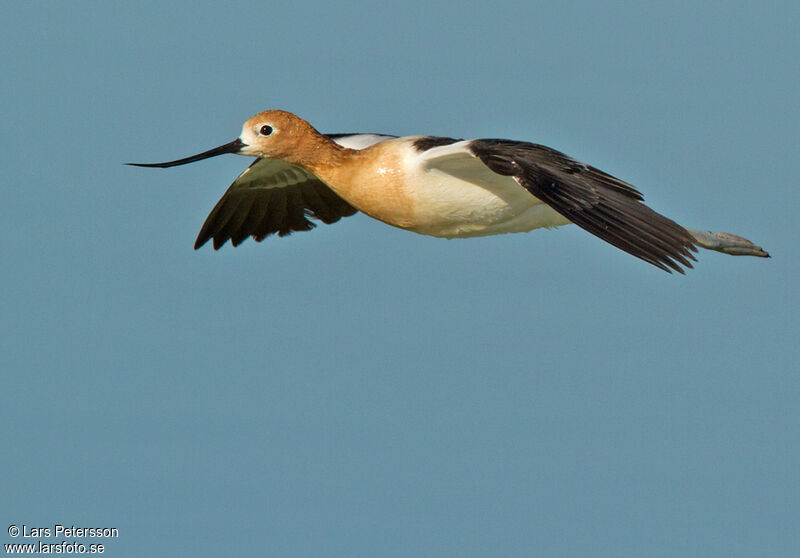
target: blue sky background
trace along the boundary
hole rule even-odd
[[[512,556],[791,556],[800,554],[800,379],[798,375],[798,156],[800,120],[800,8],[796,2],[401,2],[302,2],[201,3],[4,3],[0,9],[1,169],[0,368],[2,372],[0,499],[3,544],[7,525],[117,526],[121,538],[106,541],[108,556],[445,557]],[[168,171],[123,167],[125,161],[162,161],[190,155],[235,139],[245,118],[267,108],[291,109],[325,132],[371,132],[514,138],[547,144],[640,186],[651,206],[688,226],[742,234],[771,251],[771,261],[703,252],[696,270],[685,276],[670,276],[574,228],[463,241],[423,238],[360,216],[283,239],[194,252],[191,244],[208,211],[249,159],[227,156]]]

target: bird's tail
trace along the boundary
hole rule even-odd
[[[768,253],[758,246],[746,239],[729,233],[718,233],[710,231],[701,231],[690,229],[686,229],[693,237],[697,245],[703,248],[717,251],[731,255],[739,256],[744,255],[762,257],[770,257]]]

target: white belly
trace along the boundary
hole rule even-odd
[[[418,157],[409,157],[406,161],[406,172],[414,189],[410,192],[413,202],[414,226],[408,228],[417,233],[446,238],[460,238],[529,231],[538,228],[548,228],[569,224],[568,220],[527,191],[512,177],[498,175],[474,159],[454,159],[446,162],[438,161],[435,168],[420,165]]]

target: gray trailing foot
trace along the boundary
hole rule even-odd
[[[768,253],[748,240],[744,238],[728,233],[717,233],[710,231],[701,231],[690,229],[686,229],[694,238],[697,245],[704,248],[736,256],[744,255],[762,257],[770,257]]]

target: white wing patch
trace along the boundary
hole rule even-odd
[[[334,135],[330,138],[338,144],[346,148],[360,150],[380,142],[395,138],[395,136],[376,134],[351,134],[347,135]]]

